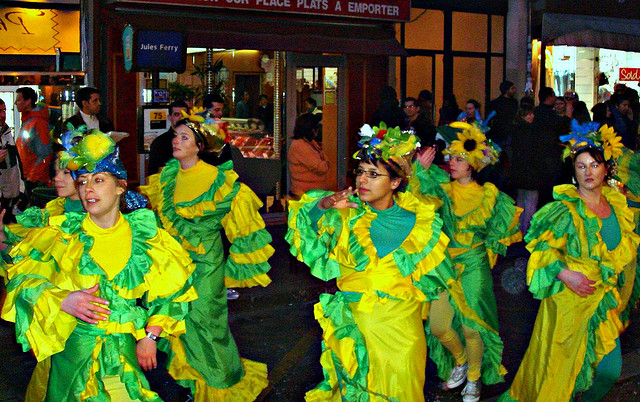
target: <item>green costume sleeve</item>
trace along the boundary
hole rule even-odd
[[[576,231],[571,215],[567,207],[561,202],[553,202],[548,204],[535,214],[532,220],[530,228],[525,238],[527,242],[527,248],[531,253],[528,265],[527,278],[529,289],[537,299],[543,299],[563,290],[565,286],[563,282],[556,279],[557,275],[566,267],[566,258],[569,253],[577,258],[580,254],[580,244],[575,235]]]
[[[514,205],[514,200],[503,192],[498,192],[493,210],[490,218],[487,222],[487,235],[485,239],[485,244],[486,248],[496,254],[506,255],[508,246],[522,239],[522,235],[519,229],[519,217],[522,210]]]

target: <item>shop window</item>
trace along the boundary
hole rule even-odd
[[[494,99],[501,95],[499,88],[500,84],[504,79],[503,73],[504,57],[491,57],[491,74],[490,95],[490,99]],[[519,92],[522,92],[522,88],[518,88]]]
[[[420,91],[424,89],[431,90],[433,73],[432,68],[432,57],[417,56],[413,57],[407,58],[407,80],[406,89],[407,97],[412,97],[417,98]]]
[[[487,52],[487,22],[488,16],[484,14],[465,13],[459,12],[452,12],[452,50],[456,51]]]
[[[405,47],[413,49],[436,50],[442,50],[444,46],[444,13],[440,10],[429,10],[412,8],[411,13],[411,22],[405,24]]]
[[[504,16],[493,15],[491,18],[491,53],[504,53]]]
[[[454,77],[453,86],[453,91],[462,110],[467,100],[474,99],[482,104],[481,114],[484,118],[485,106],[485,58],[459,57],[454,57],[453,66]]]

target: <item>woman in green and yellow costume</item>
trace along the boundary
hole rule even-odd
[[[38,361],[27,392],[26,400],[67,401],[74,400],[159,401],[157,394],[151,390],[140,368],[147,370],[156,366],[156,337],[166,334],[180,335],[185,329],[184,318],[188,311],[189,302],[198,296],[189,282],[195,267],[188,255],[168,233],[158,228],[153,211],[138,209],[124,216],[120,211],[121,202],[132,210],[146,205],[142,196],[126,191],[126,172],[113,142],[108,136],[95,131],[61,157],[61,164],[73,170],[79,195],[87,213],[68,213],[50,217],[48,226],[31,230],[22,241],[14,246],[10,254],[14,262],[8,269],[7,297],[2,310],[2,319],[15,322],[16,338],[25,351],[32,350]]]
[[[148,196],[162,226],[170,232],[190,254],[197,267],[194,277],[194,285],[200,297],[191,304],[191,309],[186,318],[186,333],[178,337],[169,337],[170,347],[163,348],[169,355],[169,373],[183,386],[190,387],[196,401],[253,401],[268,384],[266,365],[241,358],[228,326],[228,315],[225,285],[231,287],[266,286],[270,281],[266,273],[270,268],[268,260],[274,251],[270,244],[271,238],[258,211],[261,203],[255,194],[245,185],[240,183],[230,161],[216,167],[205,163],[199,156],[203,152],[217,152],[224,146],[226,137],[223,126],[193,114],[178,122],[173,143],[173,157],[160,173],[149,177],[149,185],[141,187],[141,191]],[[222,228],[231,244],[229,257],[225,260],[221,238]]]
[[[52,180],[56,190],[57,198],[48,202],[43,209],[33,207],[26,209],[23,213],[16,216],[17,223],[4,225],[2,220],[4,216],[4,211],[0,213],[0,249],[2,249],[2,256],[5,261],[11,261],[8,254],[12,245],[22,240],[28,233],[32,229],[48,225],[48,217],[60,215],[66,212],[83,212],[84,210],[75,185],[75,181],[69,169],[60,166],[58,154],[53,162],[53,175]],[[77,141],[82,138],[86,130],[82,129],[75,130],[70,127],[61,137],[61,143],[65,149],[69,149],[74,145],[73,140]],[[4,272],[4,267],[0,267],[0,274]]]
[[[448,239],[442,231],[442,222],[436,214],[433,205],[424,203],[410,193],[402,191],[412,172],[411,160],[418,145],[416,136],[396,129],[387,129],[381,122],[381,127],[362,126],[360,133],[362,150],[354,156],[361,161],[356,173],[356,192],[350,188],[337,193],[315,190],[307,192],[301,199],[290,203],[288,240],[293,254],[310,267],[313,275],[324,280],[337,279],[338,292],[334,294],[321,294],[319,303],[315,305],[315,316],[323,330],[321,362],[326,379],[306,395],[307,401],[332,400],[363,401],[374,400],[424,401],[426,342],[423,321],[428,310],[428,302],[447,289],[448,283],[453,282],[454,273],[446,249]]]
[[[620,293],[625,281],[624,269],[627,264],[635,264],[636,251],[640,238],[634,231],[633,215],[624,196],[605,184],[611,172],[612,160],[622,154],[620,139],[607,125],[598,130],[598,123],[576,124],[571,134],[559,138],[568,144],[565,155],[571,154],[577,185],[562,185],[554,187],[554,197],[557,201],[548,204],[534,215],[531,227],[525,238],[531,253],[528,265],[527,280],[534,297],[542,300],[529,346],[509,391],[500,400],[537,401],[571,401],[581,392],[582,401],[596,401],[604,397],[620,375],[622,359],[620,349],[619,335],[624,326],[620,318],[623,305]]]
[[[488,165],[496,162],[498,153],[487,140],[479,125],[457,122],[450,126],[459,130],[457,137],[443,153],[451,156],[448,163],[450,175],[431,163],[435,154],[435,149],[426,149],[419,157],[415,168],[416,172],[410,183],[412,192],[437,198],[442,203],[437,210],[444,222],[443,231],[451,240],[447,248],[456,268],[457,276],[470,309],[461,309],[461,321],[453,318],[453,311],[445,296],[432,303],[427,336],[432,358],[437,364],[440,377],[446,380],[445,389],[452,389],[468,381],[462,392],[464,402],[479,401],[482,383],[491,384],[502,382],[506,369],[501,365],[503,345],[498,333],[498,317],[491,272],[499,254],[505,255],[509,245],[522,239],[519,229],[519,216],[522,210],[514,206],[514,201],[490,183],[478,184],[474,175]]]

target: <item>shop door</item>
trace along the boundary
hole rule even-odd
[[[300,115],[309,111],[304,101],[310,98],[316,101],[317,107],[312,113],[322,113],[322,132],[319,141],[330,165],[327,177],[327,189],[336,190],[344,188],[346,181],[347,158],[346,117],[346,60],[344,56],[331,56],[294,53],[289,52],[287,56],[286,73],[287,96],[285,100],[287,147],[291,142],[296,119]],[[287,170],[288,184],[287,191],[290,187],[289,172]]]

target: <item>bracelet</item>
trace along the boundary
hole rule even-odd
[[[146,338],[148,338],[152,340],[153,341],[157,341],[158,337],[158,336],[153,333],[154,332],[148,331],[146,335]]]

